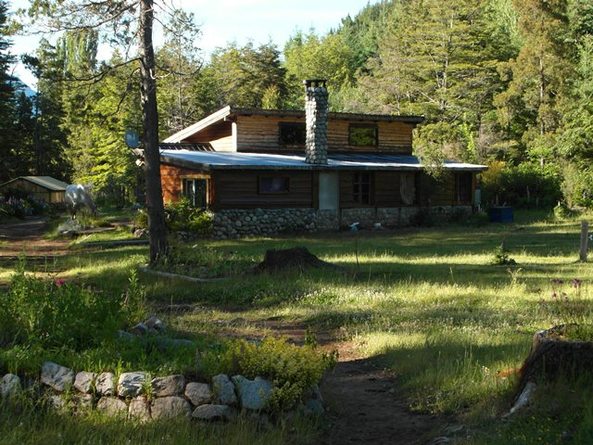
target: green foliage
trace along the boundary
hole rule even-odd
[[[143,304],[142,291],[133,273],[131,278],[128,293],[124,295],[105,295],[86,287],[59,280],[43,280],[27,275],[22,264],[12,277],[9,289],[2,296],[3,303],[0,308],[0,341],[5,345],[19,344],[38,345],[44,348],[69,348],[79,350],[98,344],[112,338],[117,330],[133,320],[133,317],[143,312]]]
[[[526,163],[516,166],[510,166],[502,164],[495,164],[493,172],[484,174],[482,184],[483,203],[499,205],[505,204],[517,207],[536,207],[551,208],[561,199],[562,195],[560,187],[560,172],[557,166],[549,165],[541,166],[534,163]]]
[[[194,233],[201,236],[206,236],[211,233],[214,216],[212,212],[198,208],[192,206],[187,198],[183,198],[175,202],[170,203],[165,206],[166,218],[167,224],[170,230],[175,231],[186,231]]]
[[[300,347],[289,343],[284,339],[267,337],[259,343],[254,343],[243,340],[233,340],[223,345],[220,351],[207,351],[200,358],[201,371],[210,377],[220,373],[235,374],[241,374],[248,378],[254,378],[260,376],[271,380],[275,386],[268,408],[276,412],[293,408],[302,398],[313,385],[318,383],[326,369],[334,365],[336,358],[334,354],[323,354],[311,346]]]
[[[496,247],[493,253],[493,256],[490,262],[491,265],[515,265],[516,261],[512,258],[511,258],[507,249],[504,242]]]

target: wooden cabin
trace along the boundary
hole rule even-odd
[[[471,212],[475,190],[475,176],[486,166],[450,161],[445,162],[443,178],[438,182],[429,176],[418,158],[412,155],[413,129],[424,120],[419,116],[400,116],[328,112],[325,82],[312,80],[306,87],[306,111],[245,109],[227,106],[168,138],[161,145],[161,176],[165,203],[186,196],[193,205],[216,212],[215,221],[224,226],[217,234],[222,237],[276,232],[290,230],[317,230],[342,227],[358,222],[360,226],[399,226],[411,223],[416,212],[429,211],[444,216],[458,210]],[[285,224],[263,224],[270,219],[289,221]]]
[[[65,199],[65,191],[68,184],[62,181],[49,176],[22,176],[9,181],[0,185],[0,194],[9,194],[13,192],[32,196],[37,199],[50,203],[63,203]]]

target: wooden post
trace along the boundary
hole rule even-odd
[[[587,262],[588,244],[588,221],[582,221],[581,224],[580,250],[579,258],[581,262]]]

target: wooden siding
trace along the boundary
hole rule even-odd
[[[0,190],[0,194],[12,190],[17,190],[32,196],[37,199],[50,203],[62,203],[65,199],[65,191],[52,191],[26,180],[19,178],[7,184]]]
[[[213,173],[213,187],[215,191],[215,201],[212,207],[217,210],[238,208],[310,208],[314,206],[313,189],[313,172],[267,171],[218,171]],[[274,176],[289,177],[289,193],[278,193],[260,194],[258,190],[259,176]]]
[[[456,204],[455,193],[455,178],[453,174],[449,173],[444,173],[443,177],[437,180],[425,173],[420,173],[417,177],[416,187],[417,189],[417,197],[419,205],[428,206],[428,205],[437,206],[447,206]]]
[[[413,125],[401,122],[377,122],[379,139],[378,146],[368,147],[349,146],[349,124],[366,124],[370,122],[362,122],[342,120],[330,120],[328,124],[328,151],[377,152],[391,152],[401,154],[411,154],[412,148],[412,135]],[[247,116],[237,116],[237,151],[253,151],[257,152],[276,151],[304,151],[304,145],[281,146],[279,142],[279,122],[299,122],[304,123],[304,118],[266,116],[251,115]]]
[[[186,139],[184,142],[201,143],[210,143],[215,151],[228,151],[232,152],[237,151],[233,141],[232,132],[232,122],[228,121],[224,122],[220,122],[214,125],[210,126]]]
[[[203,178],[210,179],[210,174],[199,172],[200,171],[164,164],[160,165],[163,199],[165,203],[175,202],[181,198],[182,184],[182,178]],[[210,206],[214,198],[211,184],[208,184],[207,201]]]

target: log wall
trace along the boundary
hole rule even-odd
[[[273,208],[310,208],[314,207],[313,190],[313,172],[289,171],[218,171],[213,173],[213,185],[216,195],[215,210],[222,209]],[[289,177],[289,191],[285,193],[259,193],[259,176],[274,176]]]
[[[387,122],[381,121],[377,122],[379,145],[370,147],[350,146],[348,140],[350,123],[367,124],[371,122],[365,121],[329,120],[328,125],[328,151],[378,152],[386,152],[402,154],[411,154],[412,148],[412,135],[413,125],[401,122]],[[304,123],[304,118],[267,116],[251,115],[253,116],[237,116],[237,151],[253,151],[257,152],[272,151],[304,151],[304,145],[281,146],[279,142],[279,122],[297,122]]]
[[[225,122],[221,122],[211,126],[188,138],[184,141],[195,143],[210,143],[215,151],[236,151],[232,135],[232,122],[227,121]]]
[[[181,198],[182,184],[182,178],[202,178],[209,179],[211,175],[194,170],[175,166],[167,164],[161,164],[160,168],[163,199],[165,203],[175,202]],[[214,197],[211,182],[209,182],[207,192],[207,201],[209,205],[213,203]]]

